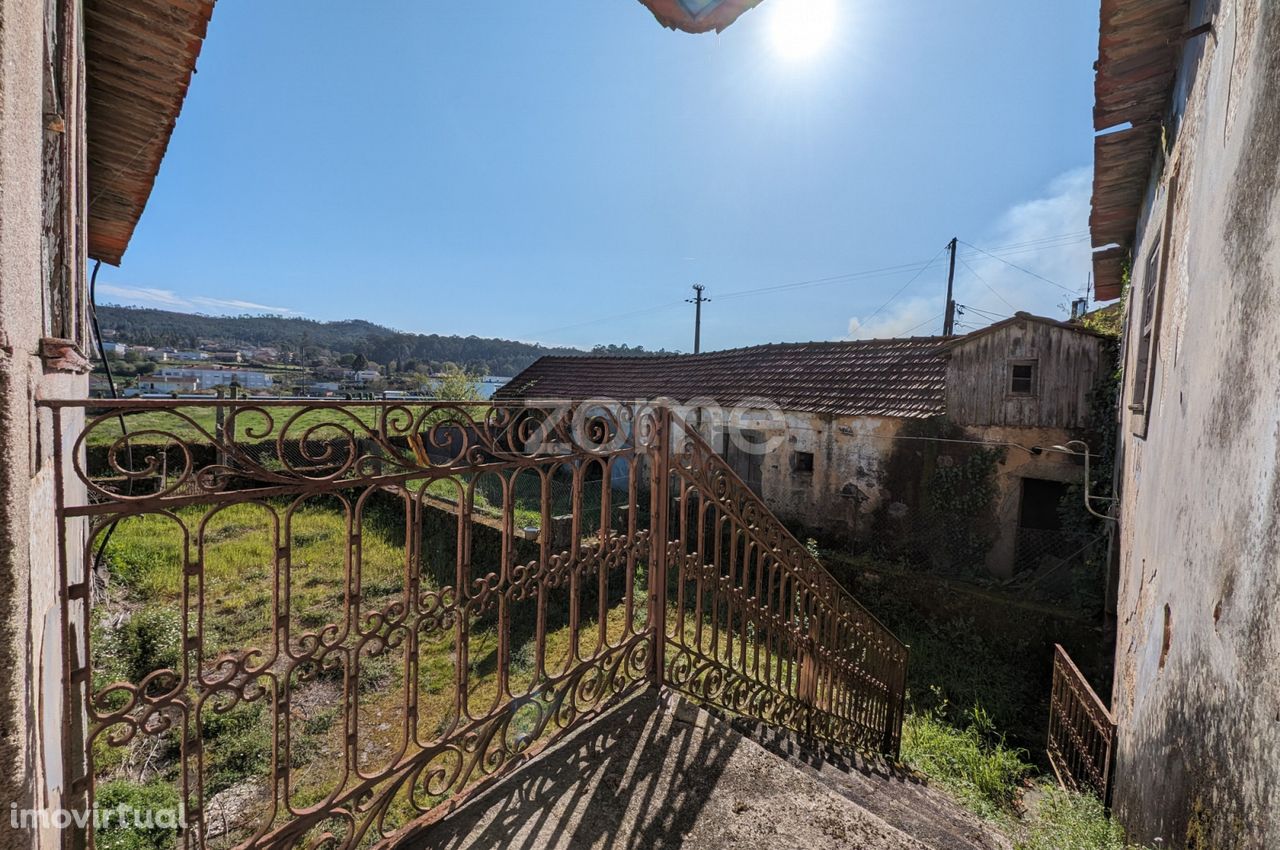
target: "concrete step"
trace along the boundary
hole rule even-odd
[[[679,698],[649,690],[629,698],[430,827],[401,842],[404,848],[563,850],[682,847],[706,850],[765,847],[859,850],[994,850],[1008,845],[977,837],[978,821],[965,819],[952,804],[948,810],[932,791],[890,773],[853,775],[842,766],[816,767],[807,756],[785,752],[798,744],[785,736],[752,740],[752,732]]]

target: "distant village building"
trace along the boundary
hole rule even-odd
[[[991,572],[1004,576],[1034,566],[1060,528],[1058,507],[1083,470],[1071,455],[1046,449],[1069,442],[1090,425],[1090,397],[1107,360],[1107,341],[1082,326],[1021,314],[967,336],[770,345],[696,355],[629,357],[543,357],[495,393],[495,400],[606,399],[625,401],[666,399],[695,408],[685,420],[701,423],[716,448],[780,518],[819,534],[867,544],[891,528],[897,537],[928,520],[928,482],[940,466],[963,462],[979,448],[1001,457],[994,470],[995,495],[985,516],[975,518],[987,540],[984,559]],[[695,411],[716,404],[727,410],[754,400],[776,404],[782,418],[741,429],[730,423],[726,429]],[[747,445],[767,443],[772,436],[782,443],[766,454],[754,453]],[[955,529],[925,529],[941,538]],[[939,547],[943,541],[926,541],[921,545]]]
[[[139,379],[137,385],[139,391],[146,393],[194,393],[201,389],[201,381],[197,378],[181,378],[175,377],[171,378],[149,377]]]
[[[197,367],[162,367],[152,376],[157,380],[198,380],[198,389],[209,389],[220,386],[228,386],[233,382],[246,389],[267,389],[273,387],[273,379],[271,375],[261,371],[241,369],[212,367],[203,368]]]
[[[383,377],[381,372],[375,369],[368,369],[350,372],[351,379],[354,383],[363,384],[378,380]]]
[[[123,343],[117,342],[110,342],[104,341],[101,345],[104,352],[108,355],[112,355],[118,357],[124,356],[129,350],[129,346]]]

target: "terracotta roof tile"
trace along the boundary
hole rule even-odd
[[[693,355],[654,355],[638,357],[556,356],[541,358],[494,394],[498,400],[608,398],[622,400],[669,398],[682,403],[705,397],[727,408],[752,398],[772,401],[784,410],[841,415],[925,418],[944,412],[946,361],[938,355],[946,339],[938,336],[864,341],[776,344]]]

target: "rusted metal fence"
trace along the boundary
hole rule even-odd
[[[1108,797],[1110,774],[1117,726],[1112,716],[1062,646],[1055,644],[1055,651],[1047,749],[1050,762],[1061,785],[1072,790],[1092,792],[1105,802]]]
[[[899,751],[905,696],[907,648],[845,591],[812,555],[779,522],[755,493],[695,431],[678,429],[670,473],[675,516],[670,519],[665,588],[665,683],[702,701],[804,733],[896,757]]]
[[[130,799],[174,806],[184,823],[173,836],[186,846],[366,846],[394,839],[497,778],[633,689],[659,683],[739,713],[835,741],[897,755],[907,650],[842,589],[712,451],[666,409],[636,404],[473,405],[449,403],[241,400],[46,401],[56,428],[85,419],[69,450],[58,448],[59,540],[64,636],[64,770],[72,809],[84,811]],[[94,844],[95,828],[68,832],[70,845]]]

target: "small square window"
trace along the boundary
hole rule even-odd
[[[810,452],[797,451],[793,453],[793,471],[800,473],[812,473],[814,470],[814,454]]]
[[[1036,363],[1023,361],[1010,363],[1010,373],[1009,394],[1019,396],[1031,396],[1035,394],[1036,386]]]

